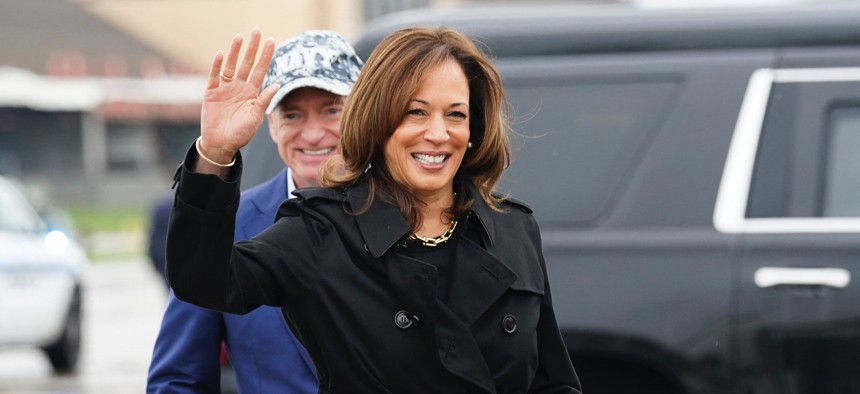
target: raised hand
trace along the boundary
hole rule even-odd
[[[265,41],[258,60],[256,56],[261,39],[261,32],[255,28],[251,33],[249,42],[241,62],[239,62],[239,55],[244,40],[240,34],[234,37],[226,57],[219,51],[214,58],[208,79],[201,112],[201,138],[198,142],[198,149],[201,154],[212,161],[225,164],[230,163],[238,150],[249,143],[262,122],[267,106],[278,89],[278,85],[273,85],[260,92],[260,88],[275,48],[275,42],[271,37]],[[223,169],[199,159],[194,171],[220,173]]]

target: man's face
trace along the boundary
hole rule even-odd
[[[283,161],[291,170],[296,187],[305,187],[320,186],[318,168],[326,159],[339,153],[340,131],[340,122],[343,110],[344,97],[317,88],[305,87],[293,91],[284,98],[269,116],[270,134]]]

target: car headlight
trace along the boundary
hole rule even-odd
[[[67,236],[64,232],[57,230],[52,230],[45,235],[44,239],[44,243],[46,248],[50,253],[57,254],[63,253],[67,249],[69,244],[69,240]]]

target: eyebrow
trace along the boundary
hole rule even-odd
[[[459,106],[466,106],[464,107],[469,108],[468,104],[463,102],[456,102],[451,104],[447,107],[451,108]],[[429,105],[429,102],[425,100],[412,98],[411,101],[417,102],[422,104],[425,105]]]

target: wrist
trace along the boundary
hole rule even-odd
[[[206,161],[217,166],[226,167],[232,166],[235,162],[236,151],[232,150],[207,146],[205,141],[201,135],[195,143],[199,156]]]

